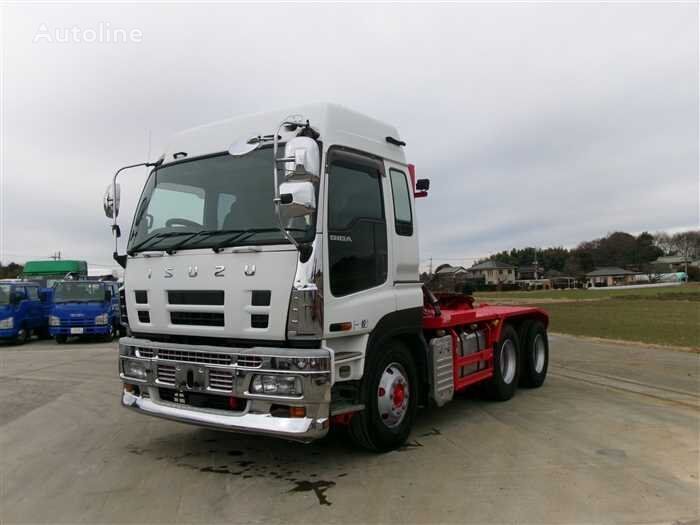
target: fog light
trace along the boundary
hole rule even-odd
[[[300,378],[293,376],[261,375],[255,375],[252,381],[250,389],[251,393],[272,395],[291,396],[297,396],[302,395],[303,389]]]
[[[140,362],[132,360],[123,360],[123,367],[124,375],[130,377],[141,379],[146,379],[146,370],[144,364]]]
[[[129,393],[131,393],[135,395],[139,395],[140,391],[139,387],[135,385],[127,383],[125,383],[124,386],[124,390]]]
[[[61,322],[59,317],[52,315],[50,315],[49,318],[49,325],[52,326],[60,326]]]

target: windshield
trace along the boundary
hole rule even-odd
[[[11,288],[11,286],[7,285],[0,285],[0,305],[6,305],[10,304]]]
[[[127,250],[131,253],[140,251],[197,248],[218,248],[240,244],[272,244],[287,243],[278,228],[273,205],[274,187],[272,168],[272,152],[270,148],[262,148],[243,157],[235,157],[225,154],[183,162],[155,170],[147,182],[135,216]],[[304,217],[285,222],[290,232],[300,242],[310,241],[315,231],[315,217]]]
[[[100,283],[68,282],[60,282],[55,285],[54,302],[58,303],[65,302],[85,302],[96,301],[101,302],[105,301],[104,285]]]

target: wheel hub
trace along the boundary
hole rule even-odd
[[[377,404],[379,414],[384,424],[389,428],[393,428],[401,424],[408,410],[410,393],[410,387],[405,370],[399,363],[391,363],[385,368],[380,379],[377,395]]]

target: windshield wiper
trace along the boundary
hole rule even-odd
[[[223,248],[234,242],[239,242],[247,239],[257,233],[265,233],[279,231],[279,228],[248,228],[250,229],[236,230],[229,230],[233,234],[212,247],[212,249],[215,253],[219,253]]]
[[[251,228],[243,230],[230,230],[235,233],[231,236],[224,239],[216,245],[211,248],[215,253],[219,253],[223,248],[234,245],[231,243],[240,243],[248,239],[258,233],[268,233],[279,232],[279,228]],[[286,228],[289,231],[305,232],[307,229],[297,228]]]
[[[179,235],[188,234],[192,234],[192,232],[182,231],[172,231],[170,232],[163,232],[151,235],[142,241],[131,248],[127,253],[130,255],[132,255],[138,251],[140,251],[154,241],[175,236]]]
[[[166,249],[167,254],[171,254],[187,245],[195,238],[201,236],[211,237],[213,236],[225,234],[232,234],[236,237],[241,234],[248,233],[256,233],[259,231],[275,231],[275,229],[250,229],[246,230],[234,229],[226,229],[224,230],[203,230],[194,233],[190,236],[178,242]],[[230,240],[230,237],[226,237],[226,242]]]

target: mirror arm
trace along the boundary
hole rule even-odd
[[[274,186],[274,201],[275,214],[277,221],[277,225],[280,231],[288,241],[294,245],[297,250],[300,250],[300,245],[296,240],[284,227],[282,223],[280,207],[281,199],[279,188],[278,163],[277,161],[279,141],[279,134],[282,128],[295,123],[290,121],[296,116],[290,115],[280,124],[273,137],[273,164]]]
[[[158,167],[164,162],[164,157],[160,157],[156,162],[145,162],[124,166],[116,171],[113,177],[112,185],[113,219],[112,230],[115,237],[115,249],[113,253],[114,258],[124,269],[126,265],[126,256],[120,256],[118,254],[118,239],[121,233],[117,221],[116,194],[117,196],[117,179],[120,173],[125,170],[137,167]],[[121,262],[121,257],[123,257],[123,262]]]

